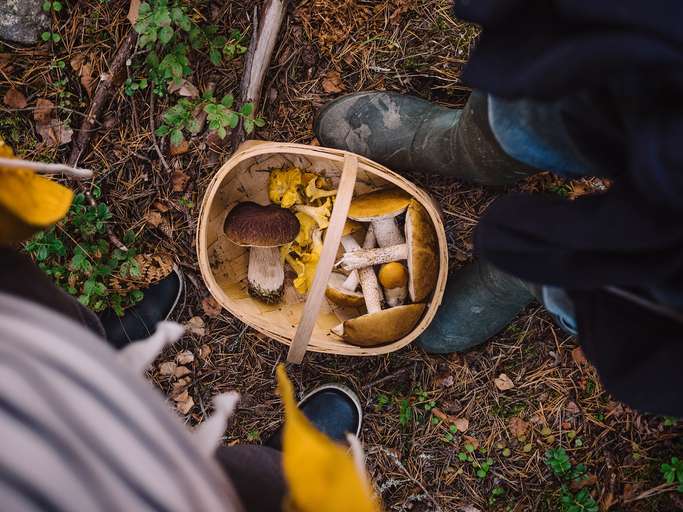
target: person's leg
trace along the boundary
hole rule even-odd
[[[228,447],[219,447],[216,453],[217,460],[229,477],[246,511],[273,512],[281,512],[283,501],[287,493],[287,489],[282,467],[282,456],[281,452],[266,446],[243,445]]]
[[[37,267],[29,257],[11,247],[0,247],[0,292],[32,301],[58,312],[67,317],[85,326],[103,338],[105,333],[101,323],[96,315],[90,310],[81,304],[73,297],[55,285],[49,277]]]

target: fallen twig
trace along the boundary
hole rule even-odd
[[[20,159],[0,157],[0,165],[3,165],[34,170],[46,174],[63,174],[74,179],[86,179],[93,176],[93,172],[88,169],[77,168],[63,164],[39,162]]]
[[[171,169],[169,165],[166,161],[156,139],[155,131],[156,129],[154,120],[155,112],[155,101],[154,92],[155,91],[151,90],[150,97],[150,131],[154,148],[163,166],[169,174],[171,173]]]
[[[284,17],[288,0],[265,0],[260,20],[257,7],[254,8],[252,37],[245,59],[245,66],[240,88],[242,104],[251,103],[258,107],[265,78]],[[243,124],[242,123],[233,131],[232,140],[233,149],[237,147],[245,138]]]
[[[661,494],[665,493],[670,492],[676,489],[677,485],[674,484],[665,483],[645,491],[636,496],[632,498],[626,499],[622,501],[622,504],[626,504],[640,500],[648,498]]]

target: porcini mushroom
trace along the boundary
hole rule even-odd
[[[341,243],[345,251],[347,252],[361,249],[361,247],[353,236],[353,234],[362,230],[364,226],[360,223],[347,219],[342,235]],[[355,290],[359,284],[359,276],[357,270],[353,270],[349,274],[344,283],[344,289]]]
[[[396,341],[408,335],[415,327],[419,321],[425,309],[425,304],[409,304],[378,311],[347,320],[333,329],[334,333],[344,338],[345,341],[351,344],[364,347],[370,347]]]
[[[248,282],[248,290],[251,295],[267,303],[275,303],[279,301],[284,289],[284,270],[278,247],[292,242],[299,233],[300,225],[296,216],[290,211],[275,205],[262,206],[252,202],[243,202],[234,207],[226,217],[224,225],[224,233],[230,241],[240,246],[249,247]]]
[[[404,265],[398,262],[391,262],[383,265],[380,269],[378,275],[378,279],[384,290],[385,300],[390,307],[394,307],[403,305],[408,294],[408,272]]]
[[[330,276],[326,291],[326,297],[332,302],[340,306],[355,307],[361,307],[364,303],[364,298],[362,293],[357,291],[355,289],[349,289],[345,287],[346,275],[337,272],[333,272]]]
[[[370,222],[373,227],[377,243],[380,248],[403,244],[405,240],[395,218],[405,212],[411,200],[411,196],[403,190],[395,188],[389,188],[376,191],[359,196],[352,201],[348,214],[349,219],[361,222]]]
[[[415,200],[411,200],[406,215],[405,229],[406,243],[389,247],[373,249],[365,249],[345,253],[337,265],[348,271],[401,260],[407,260],[409,275],[409,291],[412,302],[422,302],[435,287],[438,271],[438,247],[435,229],[427,212],[421,204]]]

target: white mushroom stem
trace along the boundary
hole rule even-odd
[[[248,279],[249,286],[251,291],[266,301],[277,299],[281,295],[284,281],[284,270],[278,247],[251,247],[249,252]]]
[[[405,239],[398,226],[395,217],[389,217],[385,218],[372,220],[371,224],[373,228],[377,242],[377,246],[381,248],[404,244],[405,243]]]
[[[367,265],[363,267],[358,267],[359,280],[364,297],[368,314],[381,311],[383,298],[381,289],[377,277],[373,268]],[[365,250],[370,250],[375,246],[376,240],[372,226],[367,231],[362,250],[357,252],[361,252]],[[352,252],[346,254],[355,254]]]
[[[358,287],[360,283],[359,279],[358,270],[354,270],[350,272],[347,278],[343,283],[342,287],[350,291],[355,291]],[[347,235],[342,238],[341,242],[346,252],[350,252],[362,249],[361,247],[352,235]]]
[[[345,253],[336,265],[347,271],[369,267],[394,261],[406,260],[408,256],[408,248],[406,243],[382,248],[368,249],[364,248],[361,250]]]

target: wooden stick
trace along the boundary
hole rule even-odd
[[[249,49],[246,55],[244,72],[241,83],[241,105],[252,102],[258,108],[266,75],[285,14],[288,0],[265,0],[260,20],[256,6],[254,10],[254,19],[252,36]],[[245,135],[242,123],[233,131],[232,141],[234,149],[244,140]]]
[[[93,177],[93,172],[88,169],[77,168],[63,164],[39,162],[12,158],[0,157],[0,165],[5,166],[30,169],[45,174],[63,174],[75,179],[85,179]]]
[[[303,314],[288,353],[288,361],[295,364],[301,364],[313,331],[324,296],[328,281],[333,268],[335,258],[341,241],[343,230],[352,198],[357,175],[358,163],[357,157],[352,154],[347,154],[344,159],[344,165],[333,210],[327,230],[323,247],[316,270],[315,276],[304,307]]]

